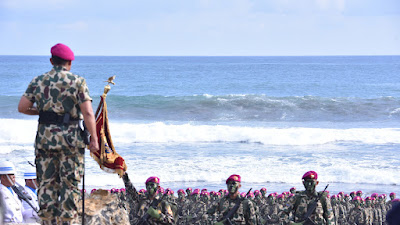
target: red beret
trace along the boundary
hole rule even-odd
[[[241,178],[240,175],[234,174],[232,175],[226,180],[226,184],[230,181],[232,180],[233,181],[241,182]]]
[[[316,172],[314,171],[309,171],[307,172],[303,175],[302,179],[312,179],[317,180],[318,178],[318,176]]]
[[[70,60],[70,61],[74,60],[74,54],[71,49],[67,46],[63,44],[59,43],[55,45],[51,48],[51,54],[52,56],[56,56],[65,60]]]
[[[149,177],[146,181],[145,183],[147,184],[147,183],[151,182],[159,184],[160,183],[160,179],[157,177]]]
[[[191,194],[191,195],[200,194],[200,189],[195,189]]]

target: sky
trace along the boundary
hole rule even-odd
[[[147,0],[143,1],[127,0],[0,0],[0,55],[49,55],[51,46],[57,43],[64,43],[74,51],[75,55],[104,56],[292,56],[325,55],[400,55],[400,0]]]

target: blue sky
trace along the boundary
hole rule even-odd
[[[129,0],[0,0],[0,55],[49,55],[49,48],[56,43],[63,43],[69,45],[76,55],[164,56],[189,55],[198,56],[233,55],[253,56],[308,55],[400,55],[400,0],[147,0],[143,1]]]

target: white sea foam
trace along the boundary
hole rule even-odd
[[[313,128],[300,127],[286,128],[262,127],[233,126],[221,125],[194,125],[189,123],[185,124],[168,124],[160,122],[136,124],[134,123],[110,123],[110,129],[114,142],[125,146],[134,143],[181,143],[212,142],[236,142],[259,143],[266,145],[319,145],[337,142],[356,142],[368,144],[396,144],[400,143],[400,128],[361,128],[339,129]],[[0,119],[0,153],[6,153],[18,149],[23,149],[33,144],[36,130],[37,122],[32,120],[4,119]]]
[[[334,129],[297,127],[287,128],[232,126],[222,125],[170,124],[160,122],[154,123],[110,123],[110,127],[114,145],[126,161],[131,178],[135,185],[141,187],[148,176],[157,175],[166,183],[180,183],[190,182],[222,184],[228,175],[238,172],[247,183],[263,185],[272,182],[291,184],[298,181],[301,185],[300,178],[305,171],[314,170],[320,174],[320,181],[327,183],[350,183],[357,187],[357,183],[364,184],[373,184],[400,185],[400,178],[397,174],[400,168],[400,160],[393,154],[400,143],[400,128],[366,128]],[[34,154],[33,147],[33,142],[36,130],[36,121],[0,119],[0,156],[15,163],[19,174],[28,166],[27,161],[33,161]],[[124,186],[116,175],[102,172],[95,161],[86,154],[87,177],[86,184],[90,186]]]

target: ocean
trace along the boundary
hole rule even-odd
[[[399,192],[400,178],[400,127],[400,56],[315,56],[263,57],[152,57],[77,56],[72,65],[72,72],[86,78],[93,101],[93,108],[96,109],[108,77],[116,75],[115,83],[107,97],[111,135],[117,151],[126,161],[130,178],[138,189],[144,188],[144,182],[150,176],[158,176],[161,180],[161,186],[175,190],[188,187],[215,190],[226,188],[225,181],[230,174],[239,174],[242,178],[242,191],[266,187],[268,192],[284,192],[295,186],[299,191],[303,189],[301,178],[304,173],[310,170],[318,172],[320,191],[328,184],[331,193],[362,190],[365,194]],[[50,70],[49,56],[0,56],[0,74],[2,86],[0,94],[0,157],[15,163],[18,171],[17,180],[21,183],[23,171],[30,166],[27,161],[34,162],[34,149],[33,145],[38,118],[17,113],[17,105],[28,84],[34,77]],[[123,181],[116,175],[101,171],[87,150],[85,180],[86,188],[123,188]]]

